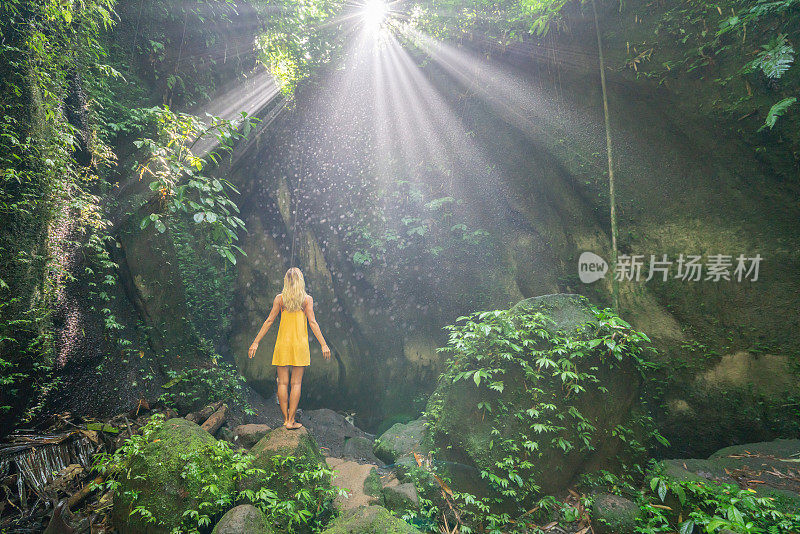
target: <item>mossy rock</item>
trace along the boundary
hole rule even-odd
[[[421,531],[390,513],[387,509],[376,505],[369,505],[356,508],[343,512],[322,534],[421,534]]]
[[[396,423],[379,437],[373,445],[373,449],[377,457],[388,464],[393,464],[405,457],[411,456],[413,452],[425,452],[422,443],[424,438],[426,421],[423,417],[404,424],[402,423]]]
[[[181,475],[190,458],[203,468],[213,471],[213,457],[208,448],[217,442],[209,433],[196,424],[181,418],[166,420],[163,426],[152,434],[152,440],[145,446],[142,454],[133,457],[124,476],[119,478],[120,486],[115,494],[112,515],[113,524],[121,534],[130,533],[165,533],[180,525],[184,511],[196,508],[202,486],[212,481],[207,479],[203,481],[191,478],[183,479]],[[234,480],[227,475],[219,474],[215,482],[222,492],[233,492]],[[157,523],[148,523],[138,514],[131,516],[129,512],[140,506],[154,515]],[[138,492],[135,501],[129,492]]]
[[[406,482],[398,485],[387,486],[382,489],[383,505],[388,509],[394,511],[399,514],[411,510],[415,510],[419,508],[419,497],[414,484],[410,482]]]
[[[737,471],[758,474],[757,478],[764,483],[751,485],[760,496],[773,498],[776,506],[780,510],[788,512],[800,509],[800,493],[796,484],[788,483],[787,479],[775,473],[783,474],[795,469],[797,456],[800,452],[800,439],[779,439],[773,441],[742,444],[723,448],[714,453],[707,459],[675,459],[663,460],[650,472],[650,476],[662,476],[681,481],[706,482],[739,486],[738,482],[729,474]]]
[[[599,494],[594,497],[591,510],[592,524],[594,531],[598,534],[635,534],[636,530],[636,520],[640,511],[638,506],[630,500],[620,496],[611,494]]]
[[[379,498],[381,497],[382,485],[381,478],[377,470],[378,469],[373,469],[364,481],[363,488],[365,494],[374,497]]]
[[[275,467],[272,459],[277,456],[286,457],[293,457],[298,460],[294,467],[313,468],[326,465],[324,458],[317,443],[304,427],[292,430],[287,429],[282,426],[269,432],[250,449],[250,453],[255,457],[252,467],[267,470],[268,476],[277,470],[279,477],[271,477],[271,482],[265,482],[261,476],[256,475],[243,478],[239,483],[240,489],[257,490],[262,487],[269,487],[283,497],[288,497],[301,488],[297,483],[297,478],[293,476],[291,465]]]
[[[623,442],[612,434],[617,425],[629,425],[637,413],[641,376],[632,357],[619,361],[599,349],[586,350],[573,360],[577,373],[590,373],[597,377],[597,383],[583,382],[585,390],[566,399],[563,393],[563,385],[557,380],[537,382],[536,387],[546,388],[541,396],[556,407],[553,412],[567,417],[563,424],[557,420],[552,424],[566,428],[541,440],[531,428],[531,417],[514,417],[508,414],[523,413],[537,403],[530,388],[531,384],[515,360],[501,360],[492,364],[502,367],[503,394],[482,385],[478,386],[471,380],[454,380],[455,375],[463,370],[456,365],[448,369],[440,379],[426,409],[429,418],[427,438],[442,452],[438,458],[444,462],[458,488],[484,496],[492,493],[480,471],[493,471],[506,454],[497,444],[509,440],[519,443],[523,435],[536,440],[538,447],[532,461],[537,466],[536,483],[545,493],[555,493],[568,487],[580,473],[613,466],[616,457],[625,450]],[[588,300],[578,295],[550,295],[522,301],[510,310],[512,319],[540,311],[555,322],[546,329],[570,340],[586,340],[592,338],[597,329],[597,321]],[[595,428],[589,434],[592,451],[580,446],[582,439],[575,426],[567,423],[569,414],[574,408]],[[563,450],[552,443],[557,436],[572,444],[572,448]],[[500,414],[496,404],[500,398],[508,412],[505,416]],[[494,412],[478,408],[480,403],[495,404]],[[531,338],[531,342],[539,344],[540,340]]]
[[[271,534],[275,532],[270,523],[266,515],[259,509],[249,504],[244,504],[236,507],[225,513],[213,529],[212,534]]]

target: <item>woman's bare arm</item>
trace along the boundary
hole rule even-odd
[[[324,359],[329,360],[331,356],[330,350],[325,341],[320,329],[318,322],[316,321],[313,309],[313,298],[309,295],[306,300],[304,306],[304,311],[311,329],[319,343],[320,343]]]
[[[280,312],[281,308],[282,297],[280,293],[274,299],[271,311],[258,333],[254,341],[249,348],[248,353],[249,358],[253,358],[258,348],[259,342],[266,334]]]

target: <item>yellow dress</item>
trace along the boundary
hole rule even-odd
[[[281,366],[310,366],[310,353],[308,337],[307,319],[303,310],[293,311],[282,310],[280,314],[280,322],[272,361],[272,365]]]

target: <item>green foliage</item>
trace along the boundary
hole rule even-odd
[[[76,279],[66,266],[76,250],[88,242],[90,247],[105,242],[105,221],[94,190],[103,183],[97,172],[112,162],[107,146],[83,133],[67,120],[64,97],[85,65],[99,62],[106,55],[98,36],[113,23],[112,0],[88,0],[77,4],[54,1],[11,1],[0,3],[0,132],[0,216],[5,222],[0,231],[0,341],[0,419],[14,407],[25,408],[29,397],[40,396],[48,386],[54,362],[53,309],[66,284]],[[73,152],[85,148],[92,160],[89,166],[76,163]],[[108,275],[106,258],[99,258],[96,247],[86,254],[99,261],[103,280]],[[113,316],[106,314],[107,325],[114,325]]]
[[[794,60],[794,49],[788,41],[786,34],[778,34],[767,44],[762,46],[762,50],[753,61],[748,64],[745,68],[746,72],[750,72],[754,70],[761,70],[766,77],[772,79],[779,79],[790,68]]]
[[[328,62],[342,42],[335,38],[336,33],[342,30],[341,22],[337,23],[334,19],[335,15],[341,12],[344,3],[339,0],[308,0],[301,2],[289,0],[269,0],[260,6],[266,11],[263,30],[256,40],[256,46],[262,61],[268,68],[273,77],[279,81],[282,92],[287,96],[292,95],[298,83],[310,75],[320,66]]]
[[[433,193],[422,191],[421,186],[406,180],[396,180],[393,186],[380,193],[382,197],[390,199],[394,214],[390,215],[381,210],[372,219],[345,233],[351,247],[355,249],[351,256],[355,265],[370,266],[374,269],[384,269],[390,266],[393,270],[398,271],[417,265],[420,257],[434,258],[441,256],[455,259],[480,253],[482,246],[487,244],[489,233],[482,229],[468,226],[470,220],[462,199],[457,199],[451,196],[442,196],[426,200]]]
[[[238,231],[244,228],[244,223],[237,215],[239,211],[237,205],[231,200],[229,192],[239,193],[229,181],[208,174],[208,160],[192,151],[197,142],[213,138],[219,143],[220,149],[208,154],[207,159],[214,164],[220,165],[220,153],[232,151],[234,144],[250,133],[253,121],[243,112],[240,119],[232,121],[208,115],[206,121],[189,114],[173,112],[167,108],[156,107],[149,110],[157,124],[158,137],[146,137],[136,141],[135,145],[147,153],[147,160],[138,167],[139,178],[149,177],[149,189],[157,194],[162,210],[169,214],[189,213],[196,224],[205,226],[211,238],[211,246],[224,258],[235,264],[234,252],[245,253],[234,242],[238,240]],[[141,224],[142,230],[152,223],[156,230],[161,233],[166,232],[168,221],[157,211],[142,219]]]
[[[701,533],[712,534],[722,528],[744,534],[768,533],[773,534],[796,532],[800,525],[800,513],[783,513],[777,509],[773,498],[758,496],[754,490],[742,490],[735,486],[702,482],[672,480],[666,477],[656,476],[651,479],[648,488],[642,492],[639,500],[642,511],[639,531],[645,534],[677,531],[682,534]]]
[[[489,531],[500,530],[513,516],[506,514],[495,515],[493,503],[516,503],[516,513],[521,513],[540,496],[541,464],[549,453],[568,454],[574,451],[589,452],[604,440],[617,439],[635,456],[644,453],[647,442],[640,442],[641,438],[663,440],[655,429],[649,416],[635,418],[611,430],[611,436],[604,436],[580,410],[578,401],[589,391],[608,393],[598,379],[598,364],[613,369],[626,360],[643,374],[651,365],[643,358],[651,343],[646,335],[636,331],[611,311],[591,308],[597,325],[585,324],[575,334],[554,330],[552,320],[542,311],[511,310],[482,312],[458,319],[459,324],[447,327],[450,333],[448,344],[442,351],[452,354],[447,364],[448,370],[441,379],[456,382],[465,381],[476,389],[487,392],[475,396],[482,399],[477,406],[492,426],[490,449],[500,452],[494,465],[486,466],[480,473],[500,498],[479,499],[469,494],[455,494],[454,499],[462,504],[464,517],[472,517],[474,524]],[[433,427],[442,415],[440,402],[433,398],[425,415]],[[514,391],[523,391],[524,399],[511,399],[504,393],[511,383]],[[510,434],[506,431],[511,427],[520,429]]]
[[[223,362],[208,368],[195,368],[183,371],[167,370],[170,380],[162,386],[165,391],[158,399],[166,405],[174,408],[180,413],[187,413],[198,409],[207,404],[222,400],[241,406],[250,412],[249,404],[244,395],[245,380],[233,365]]]
[[[322,465],[309,466],[295,457],[273,456],[267,470],[252,467],[255,458],[243,449],[235,449],[226,441],[217,441],[197,451],[178,452],[184,465],[181,475],[183,485],[200,488],[196,507],[183,513],[182,525],[173,532],[206,532],[224,512],[239,504],[250,503],[260,508],[280,532],[319,531],[331,512],[332,501],[339,492],[330,485],[331,470]],[[113,454],[103,453],[95,456],[93,469],[106,477],[100,485],[106,489],[120,491],[119,477],[128,470],[136,458],[147,454],[146,446],[154,439],[153,434],[163,426],[163,416],[155,415],[141,430],[141,434],[135,434],[125,441]],[[270,488],[279,485],[278,477],[288,469],[306,487],[291,495],[280,495]],[[134,506],[131,512],[150,523],[159,524],[163,520],[143,506]],[[263,485],[255,490],[235,491],[236,483],[246,477],[256,477]],[[234,485],[222,484],[222,480],[234,480]],[[134,493],[132,497],[135,505],[137,497]]]
[[[797,101],[797,97],[788,97],[774,104],[768,112],[764,124],[761,129],[767,128],[772,129],[777,121],[778,118],[784,115],[791,106]]]

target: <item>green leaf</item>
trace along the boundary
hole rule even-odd
[[[196,223],[200,223],[204,220],[205,216],[205,212],[198,212],[194,214],[193,218]]]
[[[666,484],[663,480],[659,482],[658,487],[658,495],[661,501],[664,502],[667,492],[668,489]]]
[[[764,125],[758,130],[760,131],[766,128],[772,129],[776,123],[778,118],[784,115],[788,109],[790,107],[797,101],[797,97],[788,97],[776,103],[772,106],[767,114]]]
[[[692,534],[692,533],[694,529],[694,521],[692,520],[687,520],[681,524],[679,530],[679,534]]]

